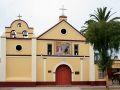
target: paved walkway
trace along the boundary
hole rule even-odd
[[[73,86],[75,87],[71,86],[73,87],[10,87],[6,88],[8,87],[3,88],[5,87],[1,88],[0,89],[1,90],[105,90],[105,87],[101,86]],[[120,86],[110,86],[110,90],[120,90]]]
[[[20,89],[21,88],[17,89],[12,89],[15,90],[41,90],[39,89],[44,90],[83,90],[79,88],[81,87],[38,87],[36,88],[26,88],[28,89],[24,88]]]

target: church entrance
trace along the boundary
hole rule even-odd
[[[69,66],[65,65],[59,65],[61,66],[57,67],[56,72],[56,85],[70,85],[71,83],[71,70]]]

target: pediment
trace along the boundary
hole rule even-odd
[[[56,39],[59,40],[57,39],[64,40],[85,40],[85,37],[82,35],[81,34],[78,30],[75,29],[72,25],[67,22],[67,21],[64,20],[58,23],[48,30],[39,36],[38,37],[37,39]]]

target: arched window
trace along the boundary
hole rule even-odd
[[[25,29],[23,32],[24,33],[22,33],[24,38],[28,38],[28,33]]]
[[[21,23],[19,23],[18,22],[17,27],[21,27]]]
[[[10,35],[12,38],[16,38],[16,31],[14,30],[12,30]]]

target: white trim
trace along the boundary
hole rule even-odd
[[[6,38],[2,37],[1,38],[1,49],[0,53],[1,51],[1,56],[0,69],[0,81],[5,81],[6,79]]]
[[[46,58],[42,60],[45,60],[43,61],[44,63],[44,81],[46,81]]]
[[[32,81],[36,81],[36,39],[33,38],[32,41]]]
[[[95,71],[94,58],[94,51],[92,46],[90,44],[89,47],[89,52],[90,58],[89,63],[90,61],[89,70],[89,81],[95,81]]]
[[[48,56],[44,56],[49,59],[50,58],[57,58],[61,59],[62,58],[62,59],[71,58],[79,58],[77,59],[81,58],[83,58],[86,56],[82,57],[66,57],[68,56],[64,57],[61,57],[55,56],[57,57]],[[36,57],[40,57],[42,56],[38,56]],[[87,58],[89,58],[89,57],[85,57]]]
[[[80,81],[83,81],[83,60],[80,60]]]
[[[63,57],[59,57],[55,56],[57,57],[52,57],[48,56],[48,57],[46,55],[46,58],[64,58],[64,59],[67,58],[84,58],[86,56],[82,57],[68,57],[70,56]]]
[[[70,68],[73,73],[73,71],[73,69],[71,65],[63,61],[62,62],[57,64],[53,70],[54,73],[55,71],[56,72],[57,67],[63,64],[68,65]],[[56,78],[55,73],[53,75],[53,81],[55,81],[55,76]],[[72,72],[71,74],[72,76],[72,81],[74,81],[73,74]]]

